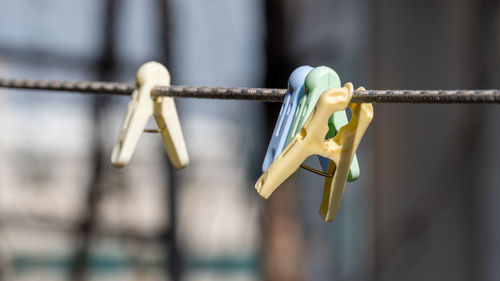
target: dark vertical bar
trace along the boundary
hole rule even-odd
[[[273,196],[265,202],[266,206],[265,217],[263,224],[263,269],[264,280],[282,281],[281,280],[293,281],[302,279],[301,269],[302,259],[301,227],[295,213],[297,201],[297,195],[290,182],[281,184],[279,196]],[[284,88],[294,65],[292,61],[286,39],[291,31],[287,23],[286,8],[290,1],[274,0],[264,0],[266,24],[266,67],[265,86],[269,88]],[[268,143],[281,106],[281,104],[266,103],[265,108],[267,123],[263,125],[267,130],[267,137],[263,142]]]
[[[182,280],[183,272],[183,259],[179,248],[177,236],[177,194],[178,182],[175,168],[171,164],[165,153],[164,155],[165,163],[168,168],[168,180],[166,188],[166,200],[168,208],[168,214],[165,232],[163,239],[165,248],[166,260],[165,268],[172,281],[177,281]],[[170,65],[171,50],[169,42],[170,32],[170,17],[171,9],[169,0],[158,0],[159,8],[159,29],[158,27],[160,42],[161,55],[160,62],[165,65],[168,69]]]
[[[88,279],[88,268],[90,257],[90,251],[92,235],[96,227],[99,202],[103,195],[102,177],[104,160],[104,153],[101,141],[101,134],[100,125],[102,118],[102,114],[107,106],[110,97],[99,97],[97,96],[92,98],[93,133],[92,150],[92,164],[91,177],[89,183],[83,217],[76,231],[76,247],[73,264],[70,274],[70,280],[84,280]],[[106,0],[104,3],[105,6],[103,18],[103,48],[99,59],[96,66],[97,78],[103,81],[111,81],[115,67],[114,44],[116,4],[116,0]]]
[[[286,36],[288,31],[286,27],[286,20],[285,9],[287,1],[275,0],[264,0],[265,7],[266,29],[266,67],[265,86],[269,88],[285,88],[288,77],[292,70],[293,65],[290,57],[290,53],[286,45]]]
[[[166,230],[165,242],[167,257],[168,257],[167,262],[166,268],[169,270],[170,280],[175,281],[182,280],[183,272],[183,259],[178,247],[177,230],[177,206],[176,202],[177,194],[177,177],[175,176],[176,170],[170,163],[167,157],[165,157],[167,164],[169,172],[168,191],[168,201],[169,221],[168,226]]]
[[[476,79],[475,88],[487,88],[496,86],[493,78],[498,59],[496,45],[498,30],[498,10],[500,1],[496,0],[483,0],[478,2],[479,8],[479,22],[477,25],[479,36],[478,40],[481,44],[469,47],[473,50],[478,50],[477,55],[479,58],[477,63],[480,70]],[[482,240],[487,236],[484,232],[487,227],[483,226],[488,221],[483,217],[482,208],[483,200],[487,195],[483,194],[487,190],[483,184],[477,184],[474,189],[473,196],[464,199],[465,202],[470,202],[468,207],[471,211],[469,220],[470,224],[468,227],[470,237],[471,269],[471,274],[469,280],[483,280],[487,278],[483,271],[486,269],[484,265],[486,256],[483,244],[488,243]],[[484,123],[488,117],[489,108],[483,107],[477,114],[481,117],[476,124],[479,130],[485,130]],[[476,165],[484,165],[486,157],[484,153],[476,153]],[[471,185],[483,176],[478,167],[475,177],[471,176],[476,181],[471,181]],[[476,58],[471,55],[470,59],[473,63]],[[477,146],[481,147],[484,141]],[[478,134],[477,130],[474,134]],[[472,42],[476,40],[469,40]]]
[[[477,45],[480,50],[477,54],[479,57],[479,63],[481,66],[481,70],[477,78],[477,85],[474,85],[478,88],[484,88],[493,87],[492,82],[492,73],[498,62],[498,57],[496,54],[498,50],[494,47],[497,47],[496,40],[498,40],[497,32],[498,20],[498,16],[499,0],[482,0],[480,3],[480,12],[478,28],[480,42],[482,43]],[[476,42],[471,44],[477,44]]]

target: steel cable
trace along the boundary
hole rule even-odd
[[[500,103],[500,90],[494,89],[484,90],[355,90],[352,99],[353,102],[379,103]],[[287,89],[250,88],[230,87],[232,88],[218,87],[170,86],[158,86],[153,89],[153,95],[158,96],[168,96],[180,98],[228,99],[229,100],[251,100],[265,102],[282,102]],[[110,82],[104,82],[82,81],[78,82],[64,81],[6,79],[0,78],[0,87],[6,88],[73,92],[77,92],[90,94],[113,95],[130,95],[135,88],[134,84]]]

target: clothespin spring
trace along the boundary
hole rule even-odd
[[[335,172],[335,170],[334,170],[330,173],[326,173],[321,171],[308,166],[304,164],[301,164],[300,167],[306,170],[316,174],[320,175],[324,177],[333,177]]]

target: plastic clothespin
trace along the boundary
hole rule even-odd
[[[297,110],[299,101],[303,93],[304,87],[304,82],[307,75],[313,68],[310,66],[302,66],[295,69],[291,74],[288,81],[288,88],[272,135],[262,166],[263,173],[281,153],[285,146],[288,135],[293,122],[296,110]]]
[[[353,85],[349,82],[342,88],[336,88],[325,91],[321,96],[312,113],[298,134],[294,137],[290,143],[259,179],[255,185],[257,192],[266,199],[278,188],[281,183],[294,173],[304,160],[311,155],[316,154],[332,160],[327,171],[334,174],[325,180],[323,196],[320,212],[325,221],[333,221],[340,205],[353,156],[361,140],[373,117],[373,106],[366,103],[361,104],[355,103],[349,104],[353,91]],[[336,136],[329,139],[324,138],[329,129],[328,120],[333,113],[345,109],[348,105],[352,112],[352,117],[348,124],[340,128]]]
[[[307,76],[305,82],[305,92],[300,102],[299,108],[294,119],[294,122],[288,136],[287,144],[292,140],[295,135],[299,133],[300,129],[306,121],[313,109],[322,93],[327,90],[333,88],[337,88],[341,86],[340,78],[334,70],[325,66],[321,66],[313,69]],[[330,138],[334,137],[340,128],[348,123],[347,115],[345,110],[341,110],[336,112],[330,117],[328,122],[329,126],[329,131],[325,138]],[[348,179],[349,182],[356,180],[360,174],[359,164],[356,155],[354,155],[349,174]],[[321,156],[318,157],[322,168],[325,173],[327,171],[330,160]]]
[[[131,158],[139,139],[145,128],[147,122],[152,115],[156,122],[169,158],[173,166],[178,169],[183,168],[189,164],[189,159],[180,124],[175,104],[173,98],[160,96],[156,97],[152,97],[151,92],[155,86],[170,86],[170,76],[168,71],[162,64],[155,62],[149,62],[142,65],[139,69],[136,76],[137,87],[132,94],[130,100],[117,142],[112,151],[111,160],[112,165],[118,168],[125,166]]]

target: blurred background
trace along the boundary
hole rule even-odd
[[[492,105],[375,105],[375,117],[358,150],[362,178],[347,185],[339,215],[334,223],[324,223],[318,213],[324,179],[301,169],[265,202],[253,189],[281,105],[246,101],[176,99],[191,162],[187,168],[177,172],[170,166],[158,135],[144,134],[129,165],[120,170],[111,167],[109,157],[129,100],[125,97],[106,97],[0,89],[0,280],[415,280],[500,280],[500,163],[500,107]],[[154,59],[167,65],[175,85],[270,87],[285,88],[291,70],[301,65],[325,65],[337,70],[342,80],[371,89],[500,88],[499,1],[493,0],[371,0],[261,0],[72,0],[0,0],[0,77],[64,80],[95,80],[133,82],[139,65]],[[307,162],[318,167],[315,157]]]

